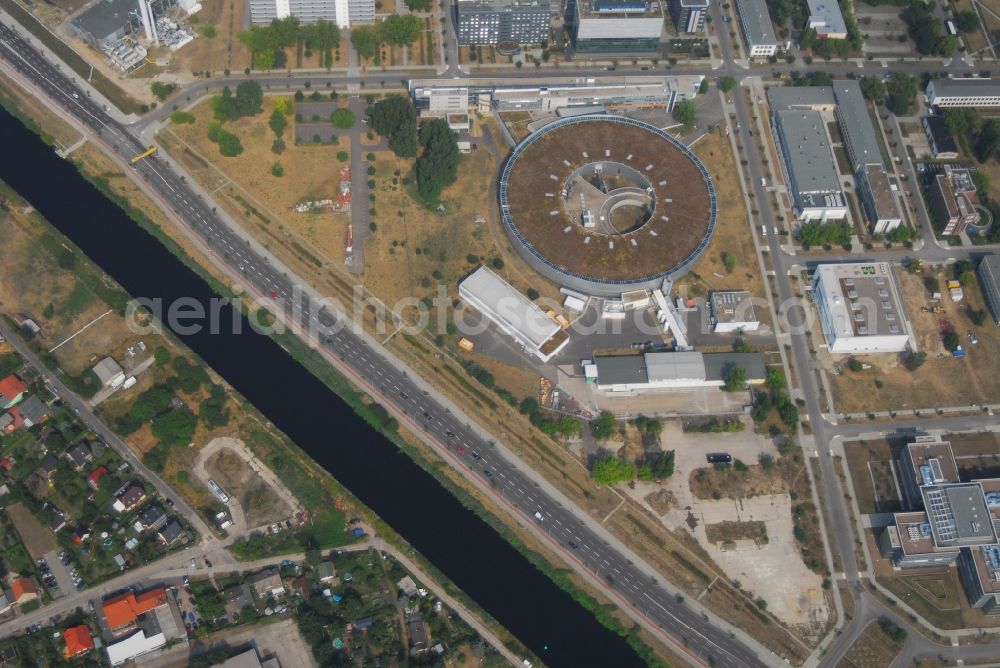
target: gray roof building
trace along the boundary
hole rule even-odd
[[[962,78],[954,79],[941,78],[930,80],[925,90],[928,106],[935,107],[993,107],[1000,106],[1000,79],[976,78]]]
[[[1000,254],[990,254],[983,257],[977,269],[980,285],[992,317],[996,326],[1000,327]]]
[[[138,517],[138,521],[144,529],[158,529],[166,523],[168,518],[166,513],[160,504],[155,502],[148,505],[139,512]]]
[[[836,103],[833,92],[833,88],[828,86],[775,86],[768,89],[768,99],[773,113],[779,110],[796,109],[832,110]]]
[[[808,10],[809,10],[808,27],[814,29],[820,38],[846,39],[847,35],[847,27],[844,17],[837,0],[807,0]]]
[[[80,441],[68,449],[66,453],[67,458],[72,462],[76,469],[81,469],[88,462],[92,459],[92,454],[90,449],[87,445],[85,441]]]
[[[744,38],[751,57],[774,55],[777,49],[777,41],[769,15],[766,0],[736,0],[736,5]]]
[[[72,19],[71,23],[83,37],[100,49],[119,40],[131,31],[130,27],[132,19],[130,14],[137,11],[137,5],[135,0],[101,0]]]
[[[996,543],[997,539],[983,490],[979,483],[962,483],[938,486],[925,486],[921,488],[924,506],[930,522],[935,544],[940,547],[960,547]]]
[[[958,157],[958,146],[951,132],[940,116],[925,116],[921,119],[933,156],[938,159],[953,159]]]
[[[740,367],[746,370],[748,382],[754,383],[763,381],[766,377],[766,367],[762,356],[758,353],[745,353],[726,352],[722,353],[704,353],[703,358],[706,380],[724,382],[724,377],[727,370],[732,367]]]
[[[493,45],[503,42],[512,42],[516,44],[537,44],[548,40],[552,11],[548,0],[457,0],[458,31],[458,42],[463,45]]]
[[[37,395],[31,395],[26,398],[18,405],[18,409],[25,422],[25,425],[29,427],[40,424],[46,420],[50,413],[49,407],[39,399]]]
[[[179,523],[175,520],[171,520],[162,527],[158,532],[159,537],[163,540],[166,545],[171,545],[181,538],[183,530]]]
[[[853,169],[856,173],[863,165],[872,164],[884,165],[875,129],[859,84],[858,80],[839,80],[834,82],[833,92],[836,103],[836,114],[845,147]]]
[[[594,362],[597,368],[598,379],[601,385],[626,385],[643,384],[648,382],[645,360],[642,355],[629,355],[625,356],[607,356],[595,357]]]
[[[801,110],[778,110],[773,116],[790,191],[795,202],[796,212],[800,218],[822,218],[828,216],[841,219],[846,213],[846,204],[832,149],[827,134],[824,119],[819,111],[805,109]]]

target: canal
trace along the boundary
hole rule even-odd
[[[533,566],[490,527],[463,506],[430,475],[357,416],[347,405],[268,337],[255,333],[244,319],[239,336],[225,327],[233,322],[227,306],[222,312],[220,333],[177,334],[179,338],[278,427],[544,661],[551,666],[629,667],[645,665],[622,638],[601,626],[594,617]],[[206,283],[83,178],[75,168],[0,107],[0,177],[134,297],[160,298],[166,303],[179,298],[195,298],[207,305],[213,294]]]

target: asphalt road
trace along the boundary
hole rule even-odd
[[[349,327],[343,315],[317,304],[292,278],[245,238],[235,232],[159,157],[153,156],[139,162],[134,169],[169,207],[179,214],[194,233],[248,283],[254,292],[270,297],[289,319],[315,334],[322,346],[332,353],[390,407],[439,446],[449,447],[452,463],[460,465],[529,521],[566,558],[594,574],[596,583],[656,629],[682,653],[698,663],[735,668],[767,665],[747,644],[707,621],[707,617],[653,580],[651,567],[638,565],[593,530],[591,519],[578,509],[565,507],[498,449],[410,377]],[[122,158],[128,160],[146,148],[123,125],[109,116],[83,90],[13,32],[0,23],[0,55],[40,88],[49,98],[97,134]]]

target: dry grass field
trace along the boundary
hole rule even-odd
[[[188,77],[193,73],[208,71],[217,73],[227,70],[234,72],[241,71],[252,63],[250,52],[237,36],[242,29],[242,23],[245,0],[203,0],[202,9],[191,20],[191,25],[199,34],[195,40],[176,52],[171,53],[166,49],[161,49],[170,55],[171,61],[166,71],[176,76]],[[210,35],[212,29],[215,33],[213,37],[203,36],[207,31]]]
[[[958,304],[945,297],[940,304],[945,310],[944,314],[922,313],[920,307],[928,305],[928,293],[922,282],[923,276],[934,275],[943,287],[950,275],[925,269],[922,275],[913,275],[901,270],[896,272],[916,336],[919,350],[927,353],[927,361],[916,371],[907,370],[896,355],[856,356],[860,361],[872,365],[871,369],[855,373],[846,369],[847,356],[829,354],[821,351],[820,357],[827,368],[843,367],[839,376],[830,375],[836,411],[849,413],[882,410],[909,409],[927,409],[995,402],[1000,393],[1000,356],[990,353],[1000,348],[1000,330],[987,321],[981,328],[974,325],[968,315],[968,309],[985,309],[983,296],[977,282],[963,288],[964,300]],[[943,326],[950,326],[957,332],[967,352],[966,358],[956,359],[944,350],[941,335]],[[973,330],[979,341],[978,345],[970,345],[966,333]]]
[[[870,623],[868,627],[864,630],[838,665],[838,668],[884,668],[892,663],[902,646],[898,644],[883,630],[878,621]]]
[[[764,297],[764,288],[753,244],[752,231],[748,222],[738,175],[729,141],[721,129],[708,134],[697,143],[693,149],[705,166],[713,180],[717,196],[718,212],[715,232],[706,253],[694,267],[692,273],[679,282],[679,286],[686,286],[691,296],[704,296],[713,290],[740,289],[748,290],[756,297]],[[735,257],[736,263],[733,272],[728,272],[723,259],[725,253]],[[770,318],[766,310],[757,308],[756,315],[763,322],[768,322]]]
[[[485,222],[476,222],[478,218],[485,218],[487,208],[494,205],[487,200],[487,186],[496,166],[489,151],[480,150],[463,156],[458,181],[444,190],[441,197],[441,210],[431,211],[417,203],[412,196],[412,160],[398,159],[389,151],[377,152],[375,183],[377,232],[366,243],[366,286],[387,303],[391,305],[408,296],[424,297],[436,295],[437,285],[444,285],[449,295],[457,294],[457,282],[478,265],[479,261],[470,262],[470,254],[487,262],[500,254],[500,249]]]
[[[28,508],[20,503],[14,503],[6,508],[7,514],[13,524],[25,547],[31,557],[37,560],[47,553],[58,548],[58,544],[53,533],[46,527],[40,524]]]
[[[340,163],[335,154],[350,150],[346,139],[334,145],[295,144],[291,139],[291,130],[285,132],[287,149],[279,156],[270,151],[274,135],[265,123],[275,102],[266,98],[262,114],[226,124],[226,129],[240,137],[244,150],[241,155],[231,158],[221,157],[217,148],[206,136],[211,117],[210,103],[204,102],[192,109],[197,121],[192,124],[172,125],[160,133],[158,138],[170,154],[180,161],[199,182],[215,194],[237,218],[243,219],[249,228],[263,228],[269,233],[297,245],[299,255],[310,261],[315,257],[320,263],[341,262],[349,213],[299,213],[292,211],[292,205],[306,200],[334,199],[338,191]],[[275,177],[270,171],[275,162],[283,167],[285,176]]]

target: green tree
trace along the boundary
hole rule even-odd
[[[982,127],[975,143],[974,149],[977,160],[984,163],[997,154],[997,150],[1000,149],[1000,119],[989,119]]]
[[[272,164],[270,171],[272,175],[276,177],[280,177],[284,176],[284,169],[280,162],[276,162]]]
[[[921,351],[917,352],[907,351],[902,356],[902,362],[905,368],[913,372],[925,363],[927,356],[926,352]]]
[[[416,157],[418,145],[415,107],[409,97],[395,95],[387,98],[375,104],[372,109],[370,123],[373,130],[387,139],[389,147],[397,157]]]
[[[355,115],[349,108],[338,108],[332,115],[332,122],[335,127],[342,129],[348,129],[354,126],[355,122]]]
[[[724,384],[722,389],[727,392],[735,392],[745,389],[748,379],[748,375],[746,369],[740,366],[732,365],[724,370],[723,375]]]
[[[787,398],[783,403],[779,405],[779,414],[783,423],[789,428],[793,428],[797,426],[799,421],[799,408]]]
[[[363,25],[351,29],[351,42],[361,58],[373,58],[378,52],[379,46],[381,42],[379,30],[375,27],[370,25]]]
[[[446,119],[436,118],[423,125],[420,130],[420,143],[424,148],[415,165],[418,196],[428,205],[437,205],[442,189],[457,179],[457,169],[460,159],[455,133],[449,128]]]
[[[348,152],[344,151],[339,151],[336,156],[338,161],[343,163],[349,161],[350,157]]]
[[[424,26],[423,20],[416,16],[411,14],[404,15],[392,14],[385,19],[380,26],[379,32],[383,40],[390,43],[400,45],[406,45],[416,41],[420,36]]]
[[[734,254],[727,252],[722,252],[721,257],[722,261],[727,273],[731,273],[734,271],[736,264],[736,257]]]
[[[594,438],[598,440],[606,440],[614,434],[616,427],[616,420],[614,414],[608,411],[602,411],[600,415],[590,423],[591,432]]]
[[[965,136],[967,134],[976,130],[979,126],[979,115],[977,110],[973,108],[947,108],[941,111],[942,122],[946,125],[951,133],[957,137]]]
[[[980,25],[980,21],[976,13],[971,10],[963,10],[955,13],[954,19],[956,28],[963,33],[973,32],[979,29]]]
[[[150,87],[153,95],[162,102],[174,92],[177,88],[176,84],[159,82],[153,82]]]
[[[948,57],[953,55],[958,45],[957,39],[949,35],[944,34],[943,25],[934,15],[934,7],[928,5],[921,0],[909,0],[908,4],[901,13],[900,17],[907,26],[910,34],[914,41],[918,54]]]
[[[887,94],[885,85],[881,78],[876,76],[863,76],[859,82],[863,96],[867,99],[872,101],[877,104],[884,104]]]
[[[960,345],[960,337],[955,331],[949,331],[943,335],[942,339],[945,349],[951,352],[955,351]]]
[[[151,431],[153,435],[166,445],[185,445],[191,441],[197,424],[197,419],[193,413],[184,406],[173,410],[154,420]]]
[[[890,111],[898,116],[909,115],[914,105],[918,91],[917,80],[911,75],[901,72],[892,72],[886,85],[887,97],[887,105]]]
[[[306,47],[322,55],[325,63],[325,55],[332,49],[338,46],[341,38],[339,27],[334,23],[322,19],[302,27],[300,32],[305,42]]]
[[[154,351],[154,359],[155,363],[161,366],[165,365],[169,362],[171,358],[171,354],[165,347],[161,346],[157,346]]]
[[[236,135],[220,128],[218,134],[218,143],[220,154],[226,157],[235,157],[241,154],[244,150],[240,140]]]
[[[692,100],[683,100],[676,103],[674,107],[673,114],[674,119],[688,128],[692,126],[696,121],[697,109],[695,102]]]
[[[276,137],[281,138],[288,124],[286,116],[278,109],[274,109],[269,118],[269,126],[276,136]]]
[[[632,463],[611,455],[605,455],[595,460],[592,467],[592,475],[594,480],[599,484],[611,486],[616,484],[633,480],[636,476],[636,468]]]
[[[730,76],[724,76],[719,78],[717,84],[720,91],[727,93],[733,89],[736,85],[736,81],[734,77]]]
[[[775,391],[780,391],[786,386],[786,379],[784,373],[781,368],[773,366],[769,366],[766,371],[765,386],[769,389]]]
[[[655,456],[646,459],[639,465],[637,473],[639,478],[643,480],[650,481],[662,480],[668,478],[673,475],[675,454],[673,450],[658,452]]]

